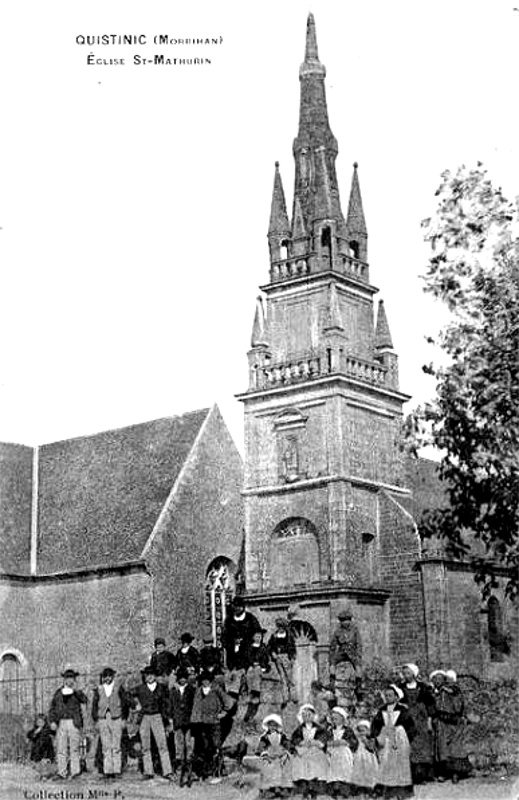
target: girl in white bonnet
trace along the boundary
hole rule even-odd
[[[329,796],[336,798],[350,796],[351,775],[353,766],[353,753],[358,749],[358,740],[348,722],[349,720],[347,711],[343,707],[337,706],[331,710],[332,725],[327,746],[329,763],[327,780]]]
[[[354,789],[356,795],[361,794],[371,796],[378,781],[378,759],[376,753],[376,741],[370,737],[371,723],[366,719],[359,719],[356,724],[356,733],[358,741],[358,748],[354,754],[352,771],[351,776],[351,783]]]
[[[269,714],[263,719],[262,728],[264,732],[259,741],[257,753],[261,758],[261,783],[260,796],[264,798],[281,797],[289,794],[292,784],[292,773],[290,755],[290,743],[283,731],[283,723],[281,717],[276,714]]]
[[[326,729],[316,722],[316,710],[311,704],[303,704],[299,710],[298,719],[300,723],[291,736],[291,745],[293,754],[292,765],[292,771],[295,788],[302,794],[303,798],[314,797],[325,790],[328,768],[328,761],[325,751],[328,739],[328,735]]]

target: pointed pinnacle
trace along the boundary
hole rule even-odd
[[[307,20],[306,45],[305,50],[305,61],[319,61],[318,53],[315,22],[313,14],[309,12]]]
[[[265,324],[265,320],[262,297],[258,296],[257,300],[252,332],[251,339],[251,344],[252,348],[264,346],[268,346],[266,339]]]
[[[352,179],[347,218],[347,224],[348,230],[352,233],[362,233],[367,234],[367,228],[365,220],[359,182],[357,169],[359,164],[355,161],[353,165],[354,169]]]
[[[388,323],[383,300],[380,300],[378,308],[377,321],[375,335],[375,349],[393,349],[392,339]]]
[[[276,233],[289,234],[290,230],[290,225],[287,213],[284,191],[281,176],[279,170],[279,162],[275,161],[275,172],[269,228],[269,234]]]

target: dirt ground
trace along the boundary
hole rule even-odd
[[[140,781],[138,774],[125,774],[121,780],[108,783],[95,774],[86,774],[72,781],[42,781],[30,766],[0,765],[0,800],[167,800],[254,800],[258,797],[257,775],[246,773],[244,785],[239,787],[235,775],[227,776],[219,785],[195,784],[189,789],[181,788],[160,778],[145,782]],[[415,797],[421,800],[451,798],[458,800],[500,800],[504,799],[519,800],[519,778],[495,774],[487,777],[474,777],[455,785],[448,783],[435,783],[415,788]]]

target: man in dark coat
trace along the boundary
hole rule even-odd
[[[200,676],[200,684],[195,693],[191,718],[195,740],[195,751],[200,773],[202,778],[208,778],[211,774],[216,777],[220,777],[221,765],[221,721],[233,706],[233,701],[213,679],[211,675],[203,672]]]
[[[225,651],[227,668],[232,671],[247,669],[247,650],[252,641],[254,633],[261,630],[260,621],[250,612],[246,611],[242,598],[237,597],[232,600],[229,616],[225,619],[222,635],[222,640]]]
[[[181,646],[177,651],[176,656],[176,669],[181,669],[187,671],[189,676],[195,676],[199,670],[199,654],[197,649],[192,645],[193,637],[188,631],[180,636]]]
[[[176,674],[176,684],[170,689],[170,710],[174,734],[176,761],[176,768],[181,768],[180,779],[180,787],[185,784],[190,785],[194,742],[191,730],[191,717],[195,692],[195,686],[188,682],[188,671],[179,667]]]
[[[353,621],[353,615],[349,609],[342,609],[338,615],[338,625],[333,634],[330,642],[329,657],[330,679],[333,690],[336,686],[347,698],[353,699],[354,691],[359,689],[362,663],[362,644],[359,629]]]
[[[163,775],[167,779],[174,780],[166,738],[166,729],[170,723],[170,704],[168,688],[162,683],[158,683],[153,667],[149,666],[142,671],[144,682],[135,688],[132,693],[134,701],[138,708],[140,719],[140,725],[139,729],[143,756],[144,779],[153,778],[153,768],[151,750],[151,737],[152,733],[159,753]]]
[[[56,741],[58,776],[61,780],[67,778],[67,769],[70,752],[70,773],[71,779],[79,776],[81,770],[80,765],[80,751],[81,733],[83,725],[83,708],[87,703],[87,696],[75,686],[78,674],[74,669],[68,668],[62,673],[63,685],[54,695],[51,704],[48,717],[51,729],[57,732]]]

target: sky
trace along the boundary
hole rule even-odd
[[[347,208],[353,161],[357,161],[368,231],[371,280],[384,300],[400,368],[401,390],[414,396],[408,408],[431,397],[435,388],[420,369],[433,355],[424,341],[445,321],[441,310],[423,293],[421,279],[428,259],[419,222],[433,213],[441,171],[482,161],[509,198],[519,194],[517,83],[519,13],[508,1],[324,0],[218,1],[23,0],[3,5],[0,15],[0,88],[3,116],[0,140],[0,440],[33,445],[97,432],[218,404],[238,446],[242,448],[243,410],[234,395],[247,389],[247,353],[258,287],[268,281],[267,233],[275,163],[278,159],[290,209],[293,187],[292,142],[298,130],[299,65],[303,59],[307,13],[315,13],[320,60],[325,66],[330,125],[339,143],[337,169],[343,209]],[[146,45],[78,45],[77,36],[146,35]],[[134,65],[134,56],[209,59],[211,64]],[[87,64],[90,53],[96,59],[125,59],[125,65]],[[217,39],[218,44],[177,44],[186,38]],[[172,44],[154,45],[154,35],[166,35]]]

